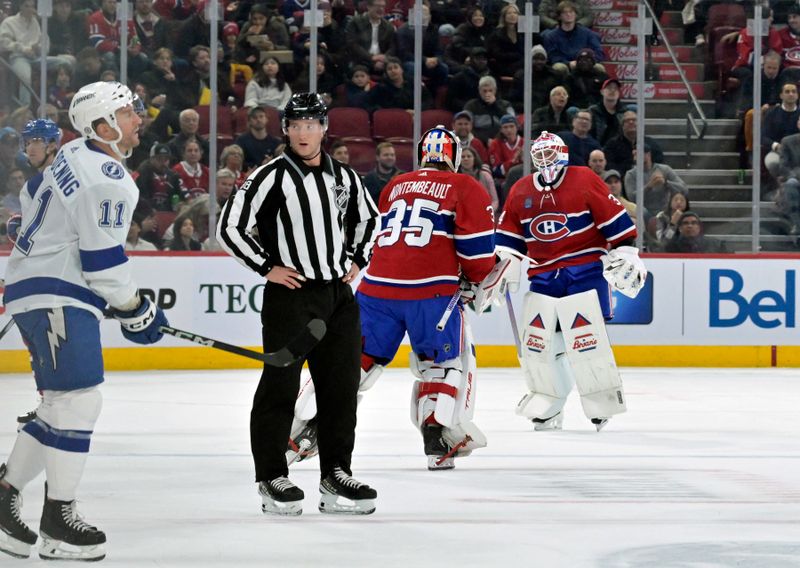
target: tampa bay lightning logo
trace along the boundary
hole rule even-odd
[[[544,213],[533,219],[530,223],[530,231],[532,235],[536,240],[544,242],[552,242],[557,241],[567,236],[571,232],[567,226],[568,216],[561,213]]]
[[[102,165],[101,169],[104,175],[112,179],[122,179],[124,176],[124,170],[121,165],[112,161],[108,161]]]

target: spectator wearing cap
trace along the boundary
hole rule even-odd
[[[482,77],[489,75],[487,50],[481,46],[474,49],[472,54],[467,58],[464,66],[449,81],[445,105],[451,112],[457,112],[463,109],[468,101],[479,96],[479,82]]]
[[[368,108],[370,101],[372,90],[376,87],[377,83],[371,79],[368,67],[361,65],[354,65],[351,70],[350,78],[345,85],[345,99],[342,106],[364,108]]]
[[[533,47],[531,51],[532,63],[531,84],[529,93],[532,103],[530,108],[535,109],[547,105],[551,91],[554,87],[565,84],[565,75],[561,72],[556,71],[548,62],[547,52],[541,44]],[[525,96],[524,85],[524,69],[520,69],[515,75],[510,97],[511,102],[518,108],[523,108]]]
[[[488,164],[488,151],[484,143],[473,134],[473,116],[471,112],[465,110],[455,113],[452,126],[454,134],[456,135],[462,148],[470,147],[476,151],[479,157],[484,164]]]
[[[622,186],[622,178],[618,170],[611,170],[603,171],[600,177],[605,182],[609,189],[610,194],[614,196],[624,207],[626,211],[633,221],[636,222],[636,204],[630,201],[624,196]]]
[[[347,25],[345,32],[347,51],[351,65],[364,65],[373,73],[382,73],[386,66],[385,61],[387,53],[393,48],[395,29],[389,22],[384,19],[386,0],[367,0],[367,8],[364,14],[354,16]]]
[[[496,135],[500,128],[500,119],[506,115],[517,115],[509,101],[497,97],[497,83],[491,75],[485,75],[479,81],[479,96],[470,100],[465,104],[464,109],[469,111],[473,117],[473,133],[484,143]]]
[[[559,7],[562,0],[542,0],[538,10],[542,29],[556,28],[559,24]],[[570,0],[576,11],[576,20],[578,24],[587,28],[591,28],[594,19],[588,0]]]
[[[558,133],[569,149],[569,164],[573,165],[586,166],[591,152],[597,150],[601,150],[600,144],[589,134],[591,127],[592,115],[588,108],[583,108],[576,111],[572,118],[572,131],[562,131]]]
[[[645,143],[643,164],[644,170],[643,180],[645,179],[643,205],[648,211],[659,211],[664,208],[670,195],[675,192],[680,192],[688,196],[688,188],[686,184],[669,165],[653,162],[651,148]],[[625,191],[632,202],[637,202],[636,170],[632,168],[625,175]],[[636,153],[634,149],[634,160]]]
[[[537,137],[543,131],[553,132],[554,133],[569,128],[569,120],[567,110],[567,103],[569,99],[568,93],[565,87],[559,85],[550,90],[549,101],[547,105],[535,109],[531,116],[532,128],[532,137]]]
[[[133,20],[135,24],[136,32],[142,47],[142,50],[151,60],[156,50],[169,44],[169,31],[167,23],[159,17],[158,13],[153,8],[153,0],[135,0]]]
[[[237,146],[241,147],[244,153],[244,169],[248,170],[266,163],[275,157],[277,148],[281,144],[281,140],[269,135],[267,128],[268,124],[268,116],[262,107],[253,107],[248,112],[248,131],[238,136],[234,142]]]
[[[524,139],[519,134],[518,124],[515,116],[511,115],[501,117],[499,133],[489,142],[489,161],[493,176],[497,178],[504,178],[509,170],[514,166],[522,162],[522,152],[524,148]]]
[[[40,25],[36,15],[36,0],[21,0],[18,5],[18,13],[7,17],[0,22],[0,51],[7,59],[14,74],[20,82],[18,97],[21,104],[25,106],[29,105],[31,101],[31,95],[30,91],[32,75],[32,66],[39,58],[42,35]],[[47,56],[47,66],[55,67],[61,64],[70,64],[70,60],[58,57]]]
[[[442,61],[443,51],[440,46],[438,29],[436,25],[431,24],[431,15],[429,2],[425,0],[422,5],[422,76],[428,79],[426,86],[433,92],[439,87],[446,83],[449,71],[447,66]],[[394,36],[394,54],[402,63],[406,77],[414,77],[415,39],[415,28],[408,21],[398,29]]]
[[[487,37],[486,46],[489,53],[489,66],[494,77],[513,77],[518,70],[524,66],[524,35],[517,32],[520,12],[516,4],[511,3],[506,5],[501,9],[498,23],[496,29]],[[532,45],[542,44],[542,37],[537,33],[532,33]]]
[[[394,146],[391,142],[381,142],[376,147],[376,167],[365,175],[363,179],[363,184],[372,198],[374,203],[378,203],[381,191],[392,178],[402,173],[404,173],[396,167],[396,154]]]
[[[170,163],[173,157],[170,146],[166,144],[158,143],[152,147],[149,159],[138,167],[137,171],[136,184],[140,192],[140,200],[144,200],[154,209],[158,211],[177,211],[179,205],[187,196],[181,184],[180,178],[176,172],[170,169]]]
[[[183,153],[183,149],[186,143],[190,141],[194,141],[199,143],[202,149],[204,158],[202,162],[207,164],[207,159],[209,148],[207,140],[200,137],[197,133],[199,129],[199,114],[192,108],[188,108],[180,112],[179,117],[179,124],[180,130],[168,143],[170,149],[171,155],[176,162]]]
[[[605,54],[602,49],[599,36],[593,31],[582,25],[577,23],[577,14],[575,4],[566,0],[559,3],[557,9],[559,20],[559,25],[552,29],[546,30],[542,35],[542,42],[548,53],[551,61],[558,71],[559,66],[563,66],[564,73],[575,67],[578,52],[585,47],[593,50],[596,62],[601,62],[605,60]]]
[[[224,54],[226,59],[233,60],[233,57],[236,50],[237,41],[240,30],[238,24],[235,22],[227,22],[222,29],[222,39]]]
[[[455,26],[449,23],[439,25],[438,29],[439,47],[442,53],[441,61],[448,67],[448,71],[451,76],[459,72],[464,65],[464,59],[457,59],[454,55],[452,46],[452,42],[455,32]]]
[[[491,32],[487,28],[485,15],[482,9],[477,6],[467,10],[466,21],[458,25],[452,40],[451,47],[452,57],[462,64],[467,64],[467,58],[473,54],[477,48],[485,49],[487,36]]]
[[[593,124],[591,134],[601,145],[605,145],[610,139],[618,135],[621,131],[621,117],[626,108],[620,101],[621,94],[620,90],[621,84],[617,78],[609,78],[603,82],[601,88],[602,102],[590,105],[590,109],[593,115]]]
[[[590,152],[587,164],[592,171],[602,178],[603,175],[607,168],[607,161],[604,152],[601,150],[595,150]]]
[[[678,223],[678,230],[672,240],[667,243],[665,252],[669,253],[690,254],[701,254],[728,253],[727,248],[723,242],[715,238],[705,236],[704,231],[703,224],[700,218],[696,213],[689,211],[685,211],[682,215]]]
[[[571,96],[571,103],[580,108],[588,107],[593,104],[602,103],[601,87],[608,78],[603,66],[595,63],[594,52],[587,47],[578,51],[575,68],[571,69],[567,81],[567,87]]]
[[[622,113],[622,129],[619,135],[609,140],[603,148],[608,164],[608,169],[615,169],[621,172],[625,172],[634,167],[634,150],[636,143],[637,113],[632,110],[627,110]],[[645,135],[644,142],[650,147],[655,162],[660,163],[664,161],[663,151],[658,143],[651,137]]]

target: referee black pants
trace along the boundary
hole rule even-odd
[[[324,282],[308,281],[295,290],[269,282],[265,288],[261,319],[264,352],[277,351],[299,334],[311,319],[320,318],[327,324],[327,331],[324,337],[306,357],[316,390],[318,426],[318,439],[321,477],[325,476],[337,465],[349,472],[355,437],[357,394],[360,378],[361,332],[359,309],[350,286],[338,280]],[[257,483],[289,474],[285,456],[298,393],[303,360],[286,368],[265,367],[255,395],[251,415],[251,447],[254,459]]]

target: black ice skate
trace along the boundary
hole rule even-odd
[[[20,512],[22,504],[22,497],[17,489],[10,486],[7,488],[0,486],[0,551],[17,558],[29,558],[31,546],[37,542],[37,536],[20,518]],[[4,463],[0,467],[0,479],[5,478],[6,467]]]
[[[437,470],[442,470],[453,469],[455,466],[453,454],[449,445],[443,438],[443,427],[439,425],[429,425],[422,426],[422,433],[424,444],[424,450],[428,460],[428,469],[432,471]]]
[[[340,467],[337,467],[321,481],[319,488],[321,495],[319,509],[321,513],[340,514],[368,515],[375,511],[375,500],[377,496],[377,492],[367,485],[359,482]]]
[[[106,537],[105,533],[84,521],[77,510],[76,501],[60,501],[48,499],[46,489],[44,506],[40,526],[40,534],[42,541],[39,550],[39,557],[46,560],[60,559],[64,560],[97,561],[105,559],[105,549]]]
[[[288,443],[288,448],[286,454],[287,465],[314,457],[318,454],[318,435],[317,422],[316,417],[311,420],[308,423],[293,439],[290,437]]]
[[[593,418],[592,420],[591,418],[591,422],[595,427],[598,432],[608,423],[609,419],[610,418]]]
[[[265,514],[272,514],[294,516],[302,514],[302,502],[304,498],[304,492],[290,481],[287,477],[283,476],[268,481],[259,483],[259,493],[262,498],[262,512]]]

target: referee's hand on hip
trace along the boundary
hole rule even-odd
[[[296,289],[301,287],[301,282],[306,281],[305,277],[292,268],[279,266],[275,266],[266,274],[266,279],[270,282],[283,285],[291,289]]]

